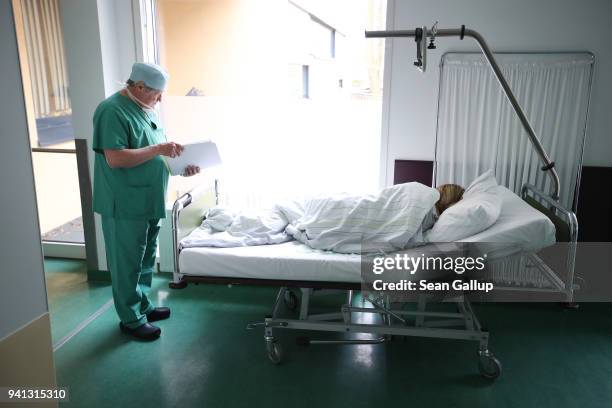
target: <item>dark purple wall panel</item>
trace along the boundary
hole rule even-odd
[[[394,184],[398,184],[416,181],[428,186],[432,186],[433,168],[433,161],[409,160],[395,160],[394,167]]]

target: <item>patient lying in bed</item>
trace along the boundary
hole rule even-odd
[[[464,188],[454,184],[445,184],[435,189],[419,183],[406,183],[386,188],[375,194],[355,196],[345,195],[325,196],[279,204],[275,208],[254,213],[235,213],[227,209],[216,207],[209,210],[201,226],[180,242],[182,247],[231,247],[276,244],[296,239],[314,249],[327,250],[342,253],[361,253],[399,250],[420,245],[424,242],[423,233],[433,226],[440,214],[462,199]]]

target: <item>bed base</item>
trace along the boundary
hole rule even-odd
[[[401,304],[391,303],[387,295],[369,294],[361,300],[361,305],[356,305],[353,290],[346,290],[346,301],[340,306],[338,312],[310,314],[310,299],[317,294],[312,288],[300,288],[301,294],[297,316],[292,318],[282,316],[283,306],[295,312],[298,307],[297,296],[291,288],[281,287],[276,296],[271,315],[265,317],[265,321],[249,324],[246,329],[263,328],[266,353],[270,361],[275,364],[280,364],[283,358],[283,349],[275,334],[275,330],[304,330],[322,332],[328,332],[370,334],[376,337],[367,339],[318,340],[298,336],[297,343],[302,346],[315,345],[367,345],[382,344],[391,340],[393,336],[437,338],[476,341],[478,345],[476,356],[478,357],[478,368],[482,376],[492,380],[498,378],[502,371],[501,363],[488,348],[489,333],[482,327],[476,316],[468,299],[463,295],[446,301],[455,304],[457,312],[435,312],[427,311],[428,295],[421,295],[418,300],[416,310],[405,310]]]
[[[439,338],[474,341],[478,343],[477,354],[479,370],[482,376],[488,379],[496,379],[501,374],[502,368],[501,363],[488,348],[489,333],[481,325],[468,299],[462,295],[445,301],[445,303],[455,303],[456,312],[435,312],[426,310],[432,299],[425,294],[419,296],[416,305],[416,310],[404,310],[405,303],[392,303],[388,296],[376,294],[362,294],[361,304],[356,304],[355,292],[363,290],[361,283],[256,279],[181,275],[179,281],[170,283],[170,287],[186,287],[188,283],[196,283],[279,287],[270,315],[266,316],[263,321],[249,324],[246,329],[264,328],[265,349],[269,360],[275,364],[280,364],[284,356],[283,348],[274,333],[276,329],[324,332],[334,332],[348,334],[372,334],[375,338],[355,339],[321,340],[303,336],[297,338],[297,343],[302,346],[317,345],[370,345],[383,344],[391,340],[393,336],[412,337]],[[310,313],[311,300],[315,297],[341,293],[346,294],[346,301],[340,305],[338,309],[323,313]],[[287,309],[297,315],[293,317],[284,316]]]

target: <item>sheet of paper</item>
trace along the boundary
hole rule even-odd
[[[201,169],[213,167],[217,166],[221,164],[221,159],[216,144],[210,141],[192,143],[183,145],[184,149],[180,156],[173,158],[163,156],[168,166],[169,170],[172,175],[178,175],[182,174],[188,165],[192,165],[199,166]]]

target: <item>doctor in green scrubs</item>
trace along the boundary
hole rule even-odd
[[[167,141],[153,108],[160,101],[169,76],[164,69],[154,64],[135,63],[126,87],[100,103],[95,112],[93,119],[94,130],[93,145],[95,157],[93,210],[101,215],[108,265],[111,276],[114,302],[122,331],[140,339],[153,340],[160,336],[161,329],[149,323],[170,317],[170,308],[155,307],[147,295],[151,285],[156,256],[157,242],[161,218],[165,218],[165,200],[169,172],[161,156],[174,157],[181,154],[183,148],[180,144]],[[198,173],[200,169],[195,166],[188,166],[184,172],[185,177]]]

